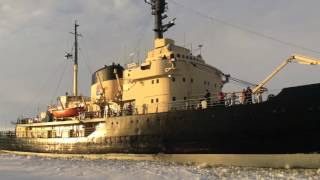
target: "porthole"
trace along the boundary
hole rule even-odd
[[[154,99],[151,99],[151,103],[154,103]]]
[[[172,97],[172,101],[176,101],[176,97]]]
[[[159,101],[158,97],[157,99],[156,97],[156,103],[160,102]]]
[[[185,76],[184,78],[183,76],[182,81],[185,82],[186,80]]]
[[[154,84],[154,80],[152,80],[151,83]]]
[[[181,57],[180,54],[177,54],[177,57],[180,58]]]
[[[182,55],[182,58],[185,58],[185,55]]]
[[[192,84],[194,81],[194,79],[192,77],[190,81]]]
[[[156,83],[159,83],[159,79],[158,80],[157,78]]]
[[[175,80],[175,77],[170,78],[172,79],[172,82],[175,82],[176,78]]]
[[[184,97],[184,100],[187,100],[187,97]]]

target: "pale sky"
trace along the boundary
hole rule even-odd
[[[0,84],[0,127],[10,127],[10,121],[14,121],[20,116],[35,116],[38,111],[45,109],[48,104],[67,91],[71,94],[72,84],[72,62],[64,59],[64,53],[72,49],[73,37],[69,32],[73,30],[73,24],[76,19],[80,22],[79,32],[84,36],[80,41],[80,93],[89,96],[91,73],[106,64],[110,64],[114,61],[123,64],[130,62],[129,54],[135,53],[133,60],[144,59],[146,50],[152,48],[153,38],[153,18],[150,13],[150,7],[141,0],[0,0]],[[319,0],[205,0],[168,0],[169,6],[168,16],[177,18],[176,24],[165,36],[176,40],[177,44],[196,47],[200,44],[204,45],[202,53],[206,62],[235,77],[252,82],[257,83],[265,78],[277,66],[294,52],[314,57],[320,57],[318,53],[286,45],[224,24],[206,17],[215,17],[240,27],[307,48],[320,52],[320,21]],[[319,83],[320,66],[311,66],[291,64],[266,86],[271,90],[291,86],[315,83]]]

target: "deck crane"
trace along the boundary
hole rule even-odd
[[[265,88],[263,86],[267,83],[279,72],[288,64],[292,62],[296,62],[300,64],[315,65],[319,65],[320,63],[320,59],[318,59],[301,55],[294,55],[292,56],[286,60],[280,65],[265,79],[251,91],[253,92],[251,93],[256,94],[263,93]]]

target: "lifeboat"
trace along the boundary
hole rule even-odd
[[[63,118],[72,117],[79,116],[80,113],[85,111],[85,108],[83,107],[75,107],[73,108],[66,108],[62,110],[52,110],[52,113],[55,118]]]

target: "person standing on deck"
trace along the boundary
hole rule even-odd
[[[205,96],[204,96],[206,100],[208,105],[210,104],[211,98],[210,100],[211,94],[207,88],[206,92]]]
[[[246,90],[244,89],[240,92],[239,99],[240,104],[244,104],[245,102],[245,94]]]
[[[231,106],[236,104],[236,99],[237,97],[235,92],[233,92],[232,94],[231,92],[230,101],[231,99],[230,104]]]
[[[218,93],[218,97],[219,105],[225,105],[225,95],[222,91]]]
[[[246,91],[245,92],[245,98],[246,104],[252,104],[252,91],[250,87],[247,87]]]

